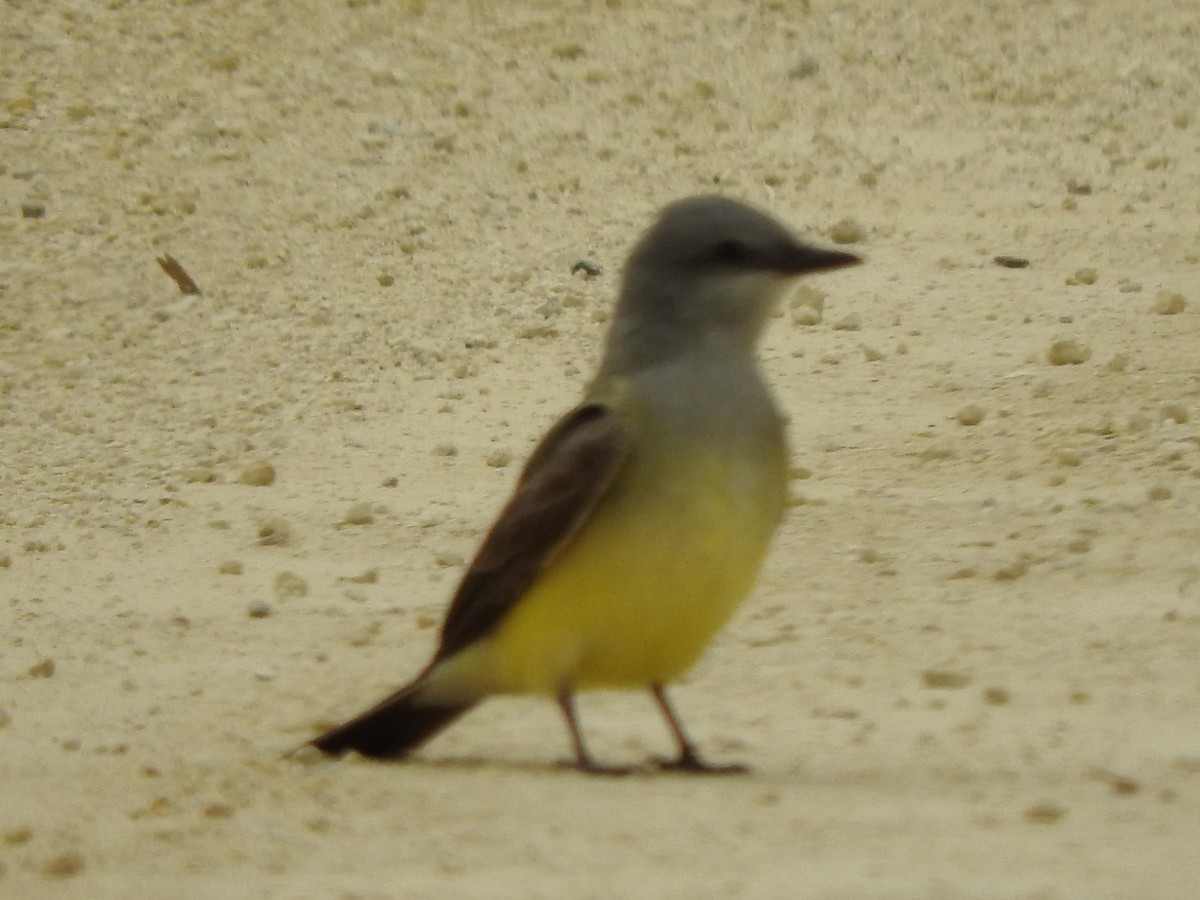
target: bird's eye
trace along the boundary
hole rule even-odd
[[[728,265],[745,265],[751,260],[752,254],[751,248],[746,244],[740,241],[732,239],[719,242],[712,248],[712,259],[717,262]]]

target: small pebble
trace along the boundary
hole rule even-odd
[[[31,828],[26,826],[17,826],[4,831],[0,838],[6,845],[13,846],[18,846],[26,844],[33,838],[33,832]]]
[[[803,307],[814,310],[818,315],[818,320],[823,313],[827,296],[825,292],[803,284],[793,294],[789,302],[789,307],[794,310]]]
[[[877,362],[882,360],[886,357],[883,352],[873,347],[866,344],[860,344],[860,348],[864,355],[865,360],[869,362]]]
[[[261,523],[257,531],[258,543],[262,546],[276,546],[288,543],[292,537],[290,526],[285,521],[278,519],[272,519]]]
[[[11,721],[11,716],[4,708],[0,708],[0,728],[7,727]]]
[[[821,323],[822,316],[820,311],[807,306],[795,306],[790,311],[790,316],[793,324],[799,326],[813,326]]]
[[[369,503],[363,502],[359,502],[352,505],[347,511],[343,520],[343,524],[352,525],[366,525],[371,524],[375,521],[373,512]]]
[[[595,263],[585,259],[580,259],[571,267],[570,272],[573,275],[581,271],[587,278],[596,278],[603,274],[603,268]]]
[[[1173,495],[1171,489],[1163,485],[1155,485],[1150,488],[1147,495],[1150,500],[1158,502],[1169,500]]]
[[[1089,359],[1091,355],[1091,350],[1088,346],[1072,339],[1053,342],[1048,352],[1047,357],[1049,363],[1056,366],[1065,365],[1076,365],[1081,364]]]
[[[1008,690],[1001,687],[988,687],[983,692],[983,696],[984,702],[990,705],[1005,705],[1009,703],[1011,698]]]
[[[20,207],[22,217],[28,219],[40,219],[45,217],[46,213],[46,205],[39,203],[23,203]]]
[[[439,456],[448,457],[454,457],[458,455],[458,450],[455,445],[447,443],[441,443],[434,447],[434,454]]]
[[[921,673],[922,682],[925,687],[936,689],[949,690],[965,688],[970,681],[969,676],[955,672],[943,670],[926,670]]]
[[[1093,268],[1080,268],[1065,280],[1068,285],[1090,285],[1095,283],[1098,278],[1098,272]]]
[[[270,486],[275,482],[276,476],[275,469],[270,464],[263,462],[256,462],[243,469],[239,476],[239,483],[251,486]]]
[[[1118,353],[1113,356],[1106,365],[1106,369],[1112,372],[1122,372],[1126,370],[1130,361],[1128,354]]]
[[[513,454],[508,449],[495,449],[488,453],[486,459],[486,464],[491,467],[496,468],[505,468],[512,462]]]
[[[1000,267],[1015,269],[1019,269],[1028,268],[1030,263],[1027,258],[1005,255],[998,255],[993,258],[993,262]]]
[[[242,575],[244,570],[243,564],[237,561],[226,561],[218,564],[218,573],[225,575]]]
[[[305,579],[290,571],[285,571],[278,574],[274,580],[273,589],[275,597],[281,600],[302,597],[308,595],[309,587]]]
[[[1078,467],[1082,465],[1083,459],[1083,454],[1080,450],[1073,448],[1061,448],[1055,452],[1054,457],[1056,464],[1061,467]]]
[[[833,330],[844,331],[858,331],[862,328],[861,317],[858,313],[850,313],[833,325]]]
[[[1187,304],[1187,299],[1181,294],[1176,292],[1160,291],[1156,297],[1151,308],[1154,313],[1161,315],[1175,315],[1185,311]]]
[[[1014,581],[1022,577],[1028,573],[1029,569],[1029,563],[1024,559],[1017,559],[1004,566],[1002,566],[991,573],[992,580],[1003,582]]]
[[[1190,417],[1187,409],[1184,404],[1176,402],[1166,402],[1160,407],[1159,414],[1160,421],[1168,421],[1178,424],[1184,424],[1188,422]]]
[[[1066,814],[1066,810],[1054,803],[1043,802],[1030,807],[1024,813],[1025,818],[1032,823],[1041,824],[1053,824],[1062,819]]]
[[[962,407],[956,412],[955,417],[959,424],[966,426],[973,426],[978,424],[984,420],[986,413],[984,409],[977,404],[972,403]]]
[[[865,232],[861,224],[850,218],[845,218],[831,226],[828,233],[831,240],[838,244],[851,244],[861,242],[865,236]]]
[[[247,607],[247,612],[250,618],[266,618],[272,613],[272,606],[265,600],[258,599],[250,602]]]
[[[85,866],[85,859],[79,851],[71,850],[57,855],[46,861],[42,867],[42,873],[49,877],[62,878],[74,876],[82,872]]]
[[[55,673],[56,669],[56,664],[52,659],[44,658],[29,668],[27,672],[31,677],[46,678],[52,677]]]
[[[312,765],[329,759],[326,755],[317,748],[308,743],[298,748],[287,753],[286,758],[302,765]]]

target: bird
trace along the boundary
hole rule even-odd
[[[552,426],[530,454],[513,490],[452,595],[431,661],[411,681],[375,705],[308,742],[326,755],[354,752],[373,759],[402,759],[489,696],[527,693],[555,699],[564,716],[577,768],[593,773],[622,773],[629,768],[602,764],[587,749],[576,708],[576,693],[594,689],[647,690],[653,695],[679,750],[659,765],[682,772],[745,771],[741,764],[714,765],[703,758],[667,697],[667,687],[687,673],[750,590],[785,507],[789,464],[784,419],[758,366],[756,346],[780,298],[798,276],[856,265],[860,256],[803,242],[769,214],[730,197],[701,194],[665,205],[630,253],[597,371],[578,404]]]

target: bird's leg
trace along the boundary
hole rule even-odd
[[[651,690],[679,746],[679,755],[676,759],[663,761],[661,767],[668,770],[692,773],[715,774],[734,774],[748,772],[748,766],[739,763],[716,765],[706,763],[699,755],[694,744],[690,740],[683,729],[682,724],[666,697],[665,688],[661,685],[654,685]]]
[[[630,767],[608,766],[598,764],[588,751],[584,742],[575,709],[573,693],[568,689],[564,689],[557,695],[557,701],[567,723],[576,760],[576,765],[580,770],[591,774],[618,775],[628,774],[632,771]]]

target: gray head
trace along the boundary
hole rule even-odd
[[[609,343],[610,355],[621,344],[634,343],[638,357],[647,352],[659,356],[670,352],[670,346],[700,340],[726,340],[749,352],[762,330],[776,301],[791,278],[812,272],[840,268],[861,262],[857,255],[818,248],[803,244],[778,222],[748,205],[720,196],[696,196],[669,204],[635,246],[624,271],[624,280]]]

